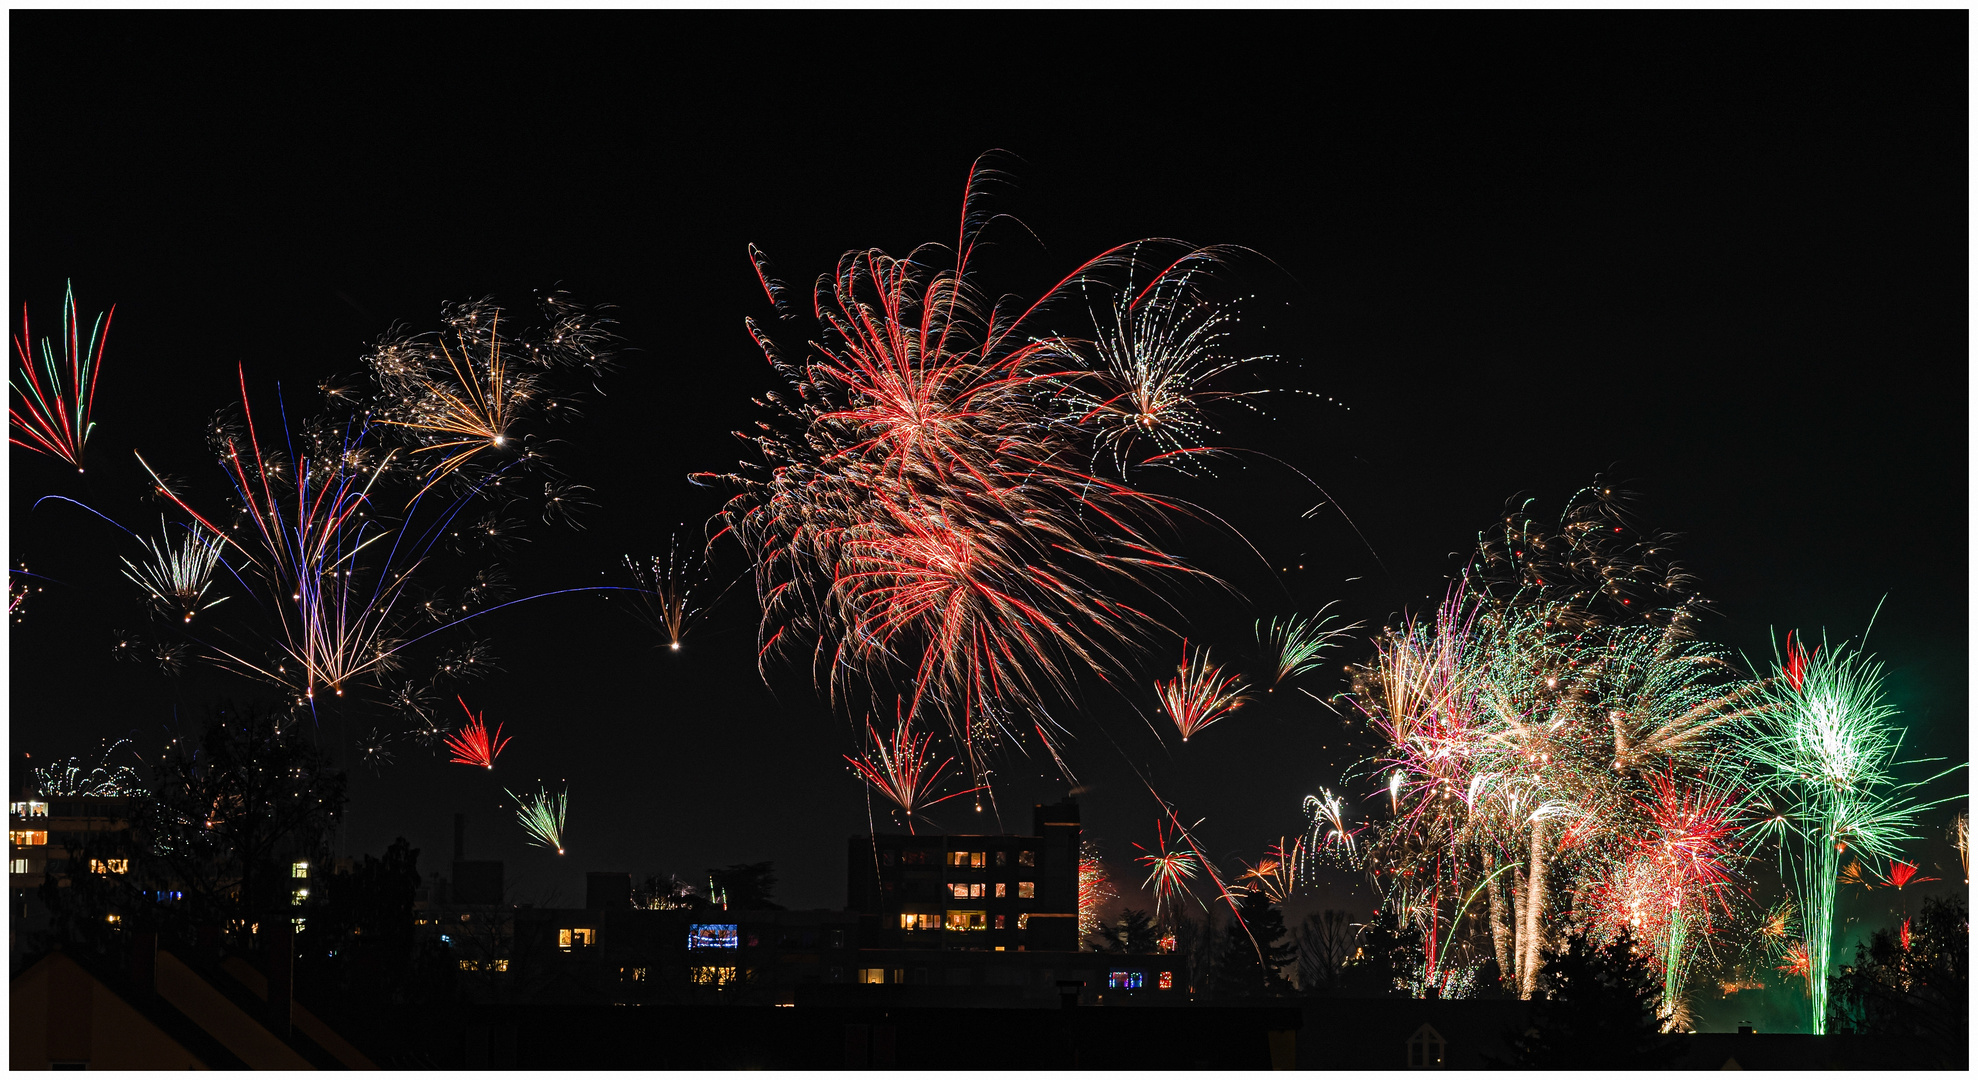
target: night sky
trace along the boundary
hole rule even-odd
[[[1231,269],[1277,386],[1266,420],[1228,415],[1227,443],[1271,453],[1323,486],[1333,506],[1288,468],[1256,456],[1230,459],[1216,483],[1174,486],[1228,518],[1271,564],[1202,529],[1188,551],[1235,586],[1179,592],[1175,632],[1241,654],[1251,619],[1325,604],[1374,627],[1428,607],[1509,497],[1528,494],[1552,512],[1599,473],[1626,483],[1645,522],[1672,532],[1715,609],[1703,636],[1765,661],[1775,628],[1858,636],[1885,595],[1873,635],[1917,755],[1966,756],[1965,40],[1959,14],[1540,15],[1095,13],[853,14],[175,14],[14,12],[10,300],[49,328],[71,278],[86,314],[117,304],[86,480],[46,458],[11,450],[8,555],[51,579],[10,638],[13,769],[127,737],[150,750],[252,685],[196,666],[179,680],[111,658],[112,629],[145,624],[115,561],[131,542],[50,493],[78,498],[144,535],[157,525],[132,448],[175,475],[219,482],[200,432],[245,369],[258,403],[279,385],[299,415],[393,323],[435,330],[441,303],[487,295],[525,312],[539,288],[616,306],[626,352],[555,448],[559,468],[598,493],[582,532],[537,525],[507,563],[522,593],[623,582],[618,559],[662,550],[680,523],[696,539],[721,496],[685,477],[733,467],[770,379],[742,319],[776,322],[745,253],[756,242],[799,293],[845,249],[952,241],[969,162],[994,147],[1014,182],[996,202],[1029,228],[1000,227],[978,269],[986,287],[1031,296],[1104,247],[1147,235],[1241,245],[1259,254]],[[550,597],[478,621],[505,669],[465,693],[514,739],[492,778],[402,744],[395,767],[354,775],[346,850],[372,853],[404,834],[431,870],[450,857],[452,813],[470,814],[470,855],[505,858],[518,899],[580,904],[584,870],[662,871],[774,859],[789,907],[842,906],[845,837],[867,830],[866,801],[842,762],[855,730],[822,706],[805,670],[755,671],[753,592],[744,580],[674,654],[597,593]],[[1238,713],[1183,747],[1143,723],[1177,642],[1153,641],[1137,685],[1083,687],[1069,750],[1088,829],[1121,866],[1153,833],[1152,781],[1219,856],[1253,858],[1303,823],[1298,805],[1356,757],[1330,712],[1280,699]],[[527,847],[499,789],[541,779],[571,787],[569,855]],[[1008,757],[998,776],[1004,827],[1027,829],[1030,803],[1068,790],[1049,761]],[[1941,810],[1929,817],[1926,872],[1957,878]],[[938,821],[958,833],[1000,828],[960,799]],[[747,569],[732,545],[715,551],[717,588]],[[792,348],[816,334],[807,319],[778,329]]]

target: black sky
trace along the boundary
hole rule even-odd
[[[1236,647],[1251,617],[1332,601],[1374,625],[1425,605],[1508,498],[1525,492],[1551,509],[1601,471],[1628,481],[1648,522],[1672,531],[1718,612],[1705,635],[1762,659],[1773,627],[1857,635],[1886,594],[1873,637],[1919,753],[1966,755],[1965,33],[1958,14],[977,14],[12,13],[12,299],[49,324],[69,278],[87,310],[118,304],[86,483],[45,459],[10,451],[10,556],[55,579],[10,640],[13,761],[84,753],[106,736],[150,746],[241,685],[201,672],[177,681],[110,659],[110,631],[142,621],[116,570],[119,534],[40,495],[68,494],[147,532],[133,446],[182,476],[211,471],[199,425],[234,396],[237,364],[257,391],[306,398],[395,322],[431,330],[442,302],[490,294],[519,308],[553,285],[617,308],[629,352],[559,452],[562,469],[600,493],[583,533],[539,529],[511,562],[524,591],[617,581],[618,556],[660,550],[677,522],[696,532],[718,501],[685,475],[731,467],[768,376],[741,323],[770,316],[744,249],[757,242],[799,291],[843,250],[952,240],[969,161],[995,147],[1016,184],[997,205],[1019,216],[982,268],[990,288],[1030,293],[1103,248],[1144,235],[1243,245],[1262,255],[1240,271],[1283,383],[1351,406],[1285,395],[1269,425],[1232,421],[1230,441],[1271,450],[1323,484],[1376,554],[1285,470],[1253,462],[1198,492],[1290,574],[1270,575],[1231,545],[1202,551],[1248,598],[1191,595],[1183,633]],[[753,599],[742,586],[676,656],[595,597],[554,597],[483,621],[507,669],[469,693],[516,738],[495,780],[569,779],[572,853],[559,861],[526,847],[491,779],[404,747],[393,769],[355,778],[349,849],[375,852],[400,833],[443,862],[455,809],[469,812],[472,854],[505,857],[524,898],[575,900],[584,869],[673,870],[773,858],[792,907],[842,904],[844,837],[865,828],[864,800],[838,758],[854,741],[798,672],[754,674]],[[1090,830],[1122,861],[1151,835],[1154,808],[1129,761],[1203,827],[1215,853],[1247,856],[1300,826],[1299,802],[1347,763],[1335,719],[1273,702],[1165,749],[1116,697],[1095,696],[1072,751]],[[1003,777],[1006,822],[1064,790],[1047,764],[1012,759]],[[968,809],[943,822],[975,832]]]

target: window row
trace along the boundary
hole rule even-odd
[[[1134,970],[1113,970],[1108,972],[1107,987],[1115,989],[1143,989],[1145,984],[1145,972]],[[1158,975],[1157,985],[1159,989],[1166,990],[1173,989],[1173,971],[1160,971]]]
[[[19,801],[11,803],[11,813],[16,816],[33,817],[47,817],[49,813],[48,803],[41,801]]]
[[[949,867],[982,869],[992,865],[999,867],[1010,865],[1011,851],[954,851],[944,852],[912,849],[897,852],[897,863],[903,865],[938,865],[944,863]],[[1015,866],[1035,866],[1035,853],[1032,849],[1015,852]],[[888,866],[896,865],[896,853],[891,850],[881,852],[882,864]]]
[[[40,830],[10,830],[10,843],[17,846],[39,846],[47,844],[47,832]]]
[[[1001,914],[990,917],[987,912],[949,909],[945,914],[928,912],[904,913],[900,914],[900,929],[905,930],[979,930],[991,928],[999,930],[1008,929],[1008,916]],[[1015,919],[1017,929],[1027,928],[1029,914],[1018,914]]]
[[[993,897],[999,899],[1008,898],[1008,883],[996,883],[992,885],[984,883],[950,883],[949,889],[953,899],[972,899]],[[1035,897],[1035,884],[1031,882],[1017,882],[1015,896],[1019,898],[1029,899]]]

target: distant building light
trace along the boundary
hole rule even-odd
[[[292,864],[291,870],[293,878],[300,879],[306,879],[309,875],[309,863],[306,861],[299,861]]]

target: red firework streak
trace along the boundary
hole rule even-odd
[[[491,770],[496,757],[509,740],[501,737],[501,725],[497,726],[492,739],[485,727],[482,716],[477,716],[466,705],[463,699],[456,697],[470,718],[458,734],[445,736],[445,745],[455,753],[452,762],[478,766]]]
[[[1888,883],[1897,889],[1900,895],[1907,884],[1941,880],[1933,877],[1917,877],[1919,866],[1894,860],[1886,879]],[[1911,920],[1907,914],[1906,897],[1903,897],[1903,918],[1900,929],[1901,948],[1906,952],[1910,949],[1911,942]]]
[[[1787,653],[1784,674],[1791,686],[1797,691],[1802,687],[1805,673],[1811,659],[1807,651],[1794,640],[1793,631],[1787,633],[1786,649]]]

